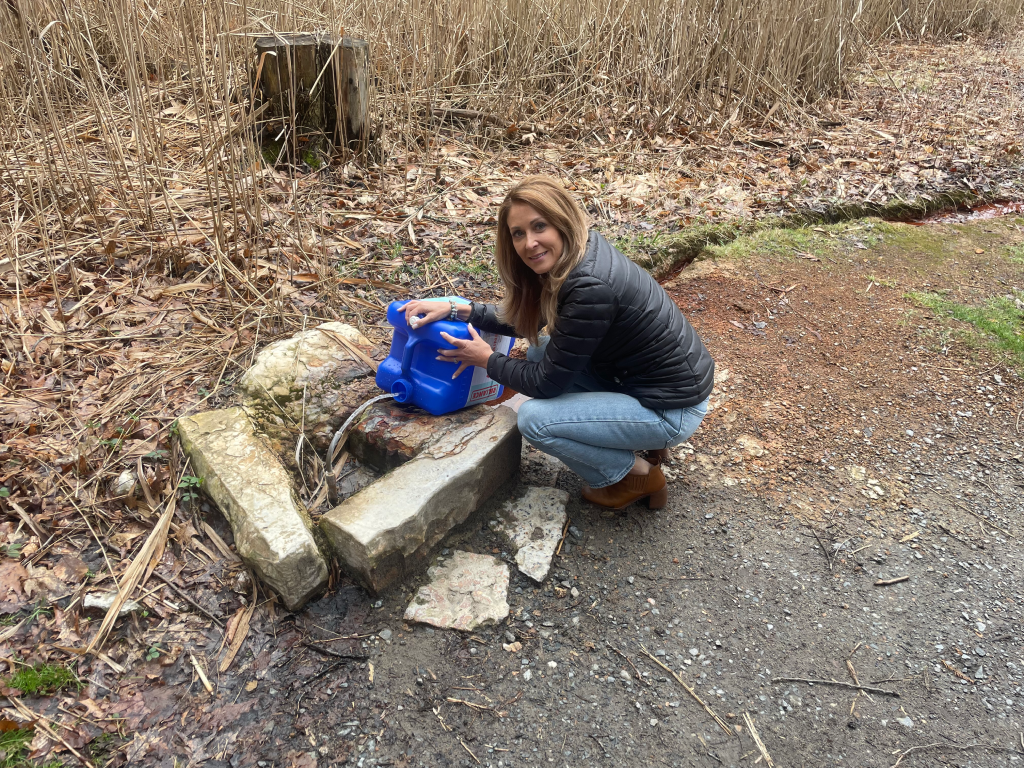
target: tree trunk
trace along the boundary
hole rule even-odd
[[[364,149],[369,134],[369,45],[364,41],[335,35],[288,33],[258,38],[255,43],[257,58],[257,84],[265,101],[269,101],[267,143],[277,146],[283,140],[293,160],[300,158],[303,148],[325,144],[335,148],[345,147],[358,151]]]

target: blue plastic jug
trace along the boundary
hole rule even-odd
[[[437,360],[437,350],[454,348],[439,335],[444,333],[461,340],[471,339],[466,322],[443,320],[413,328],[408,325],[402,310],[407,302],[397,301],[390,304],[387,311],[387,319],[394,329],[389,356],[379,366],[376,376],[376,386],[393,394],[397,403],[415,405],[434,415],[441,415],[469,406],[494,400],[501,396],[504,387],[488,377],[486,370],[478,367],[467,369],[453,381],[452,376],[459,366],[455,363]],[[512,337],[480,332],[480,336],[496,351],[507,355],[513,342]],[[444,298],[436,300],[468,304],[467,300],[461,297]]]

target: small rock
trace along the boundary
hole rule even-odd
[[[461,551],[456,551],[445,565],[432,567],[428,571],[431,582],[420,589],[404,614],[405,620],[427,623],[438,627],[470,631],[482,626],[499,622],[505,619],[509,612],[507,597],[509,574],[507,565],[494,557]]]
[[[523,679],[526,681],[530,681],[532,678],[532,670],[528,669],[524,671],[523,675]]]
[[[663,649],[657,649],[655,652],[655,656],[658,657],[665,657],[667,652]]]
[[[655,718],[650,718],[650,724],[652,727],[657,726],[659,721]]]
[[[505,631],[504,635],[507,642],[512,643],[516,641],[516,637],[514,633],[510,631]]]
[[[558,663],[555,661],[549,661],[547,665],[548,667],[552,669],[556,669],[558,667]]]
[[[700,654],[699,649],[695,648],[691,648],[690,650],[689,648],[689,653],[692,657],[696,657]]]
[[[985,674],[983,665],[980,665],[974,674],[974,679],[981,680],[985,679]]]
[[[569,530],[569,534],[574,538],[578,540],[582,540],[582,532],[575,526],[570,526]]]
[[[571,587],[570,594],[573,599],[577,599],[578,598],[580,594],[579,590],[575,587]]]
[[[111,592],[105,592],[103,593],[91,593],[86,595],[83,602],[83,609],[88,610],[101,611],[105,613],[111,608],[118,594]],[[139,610],[141,606],[138,602],[131,600],[126,600],[119,609],[118,616],[122,617]]]
[[[504,651],[511,653],[515,653],[521,650],[522,645],[519,641],[515,641],[515,642],[503,644],[502,647]]]
[[[633,576],[629,576],[628,578],[627,576],[627,581],[629,584],[633,584],[634,582],[634,578]]]
[[[976,624],[977,630],[980,634],[981,633],[985,632],[986,628],[986,624],[984,622],[978,621]]]
[[[378,633],[379,637],[386,642],[390,642],[392,638],[393,634],[392,630],[385,628]]]
[[[974,652],[977,656],[982,657],[986,656],[986,652],[983,648],[977,647]]]
[[[907,728],[912,728],[914,724],[912,719],[908,715],[908,717],[897,718],[897,722],[898,722],[902,725]]]
[[[632,681],[631,675],[625,670],[621,670],[619,674],[620,678],[628,683]]]
[[[132,492],[136,484],[136,477],[134,472],[130,469],[125,469],[118,477],[113,484],[111,489],[114,496],[126,496]]]

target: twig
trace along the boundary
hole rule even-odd
[[[899,698],[900,694],[898,692],[872,687],[831,680],[797,678],[791,677],[772,678],[772,683],[789,682],[805,683],[813,685],[815,684],[827,686],[840,687]]]
[[[465,750],[474,760],[478,764],[480,764],[480,761],[474,753],[470,749],[462,738],[463,737],[458,737],[459,742]]]
[[[353,654],[346,654],[319,647],[304,641],[303,646],[323,655],[341,659],[359,661],[363,661],[369,658],[367,655]]]
[[[1021,755],[1024,751],[1015,748],[998,747],[987,744],[975,743],[964,745],[960,745],[941,743],[936,743],[927,744],[911,747],[901,752],[899,757],[891,768],[897,768],[906,756],[913,752],[933,749],[963,751],[978,749]]]
[[[555,556],[559,556],[562,547],[569,527],[571,524],[571,519],[567,517],[555,554]]]
[[[653,684],[643,678],[639,671],[627,655],[617,648],[613,646],[609,645],[609,647],[621,656],[629,665],[632,668],[637,679],[650,686]]]
[[[888,586],[898,584],[909,580],[911,577],[908,575],[886,580],[878,580],[874,582],[874,586]]]
[[[677,673],[659,660],[654,656],[641,644],[641,648],[644,654],[657,665],[666,671],[681,685],[682,685],[689,695],[702,706],[707,713],[711,716],[723,731],[730,736],[735,736],[732,730],[699,696]]]
[[[187,601],[192,606],[212,620],[218,626],[223,629],[224,625],[222,620],[195,601],[182,590],[170,581],[169,579],[158,572],[154,571],[153,575],[162,581],[176,593],[180,597]]]
[[[748,711],[744,711],[744,719],[750,734],[765,761],[768,768],[774,768],[774,763],[758,733],[755,727],[753,719]]]
[[[27,707],[16,697],[11,696],[9,699],[19,713],[33,721],[37,727],[44,731],[53,740],[58,741],[86,766],[89,768],[96,768],[93,764],[52,729],[47,723],[52,721],[37,713]]]
[[[208,693],[213,694],[214,690],[212,685],[209,680],[202,667],[192,652],[189,653],[190,660],[204,687]]]

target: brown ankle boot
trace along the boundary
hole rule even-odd
[[[670,456],[670,449],[665,448],[659,449],[649,450],[645,452],[644,457],[647,462],[653,465],[658,465],[668,460]]]
[[[659,465],[653,465],[647,475],[628,475],[613,485],[597,489],[584,486],[582,494],[585,499],[595,504],[614,509],[620,509],[647,497],[649,509],[660,509],[667,504],[667,483]]]

